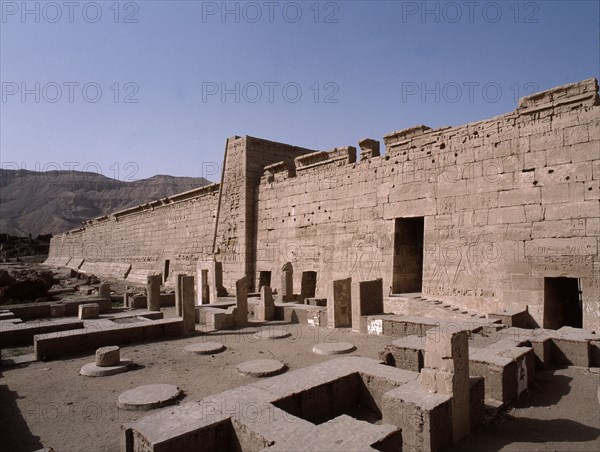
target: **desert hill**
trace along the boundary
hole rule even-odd
[[[57,233],[81,226],[82,221],[157,199],[196,188],[211,183],[204,178],[180,177],[159,175],[130,182],[119,181],[93,172],[67,171],[59,171],[37,172],[25,170],[12,170],[0,169],[0,233],[24,236],[31,234],[35,237],[40,234]]]

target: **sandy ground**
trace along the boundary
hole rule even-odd
[[[146,343],[122,347],[121,357],[135,360],[138,368],[127,373],[101,378],[91,378],[77,375],[81,366],[94,360],[93,354],[58,361],[36,362],[24,367],[3,370],[0,380],[0,424],[2,428],[2,451],[33,451],[42,447],[53,447],[57,452],[80,451],[119,451],[120,424],[143,417],[145,413],[117,409],[115,400],[122,391],[144,384],[169,383],[177,385],[186,393],[181,402],[191,401],[254,381],[251,377],[241,376],[235,372],[236,365],[244,361],[259,358],[272,358],[282,361],[293,370],[332,358],[313,354],[311,350],[314,343],[326,341],[347,341],[356,345],[355,355],[376,358],[379,350],[391,338],[364,335],[343,329],[330,330],[280,322],[233,331],[204,334],[199,331],[196,336],[162,342]],[[524,393],[511,409],[451,449],[464,451],[531,450],[600,450],[600,408],[596,394],[600,376],[582,368],[570,368],[541,373],[535,386]],[[225,352],[211,356],[192,355],[182,351],[185,346],[195,342],[217,340],[228,346]],[[260,340],[253,337],[255,330],[277,324],[291,332],[291,337],[278,340]],[[167,314],[172,315],[172,308],[167,308]]]
[[[0,380],[0,424],[4,430],[0,449],[8,451],[32,451],[43,447],[53,447],[57,452],[70,451],[118,451],[120,426],[124,422],[141,418],[145,413],[120,410],[116,408],[116,399],[121,392],[143,384],[166,383],[178,385],[185,393],[182,402],[197,400],[209,395],[252,382],[253,378],[237,374],[235,367],[244,361],[261,358],[274,358],[286,364],[290,371],[330,359],[310,352],[316,342],[333,341],[349,341],[358,348],[354,354],[374,358],[389,338],[368,336],[340,329],[334,330],[312,328],[306,325],[278,323],[280,327],[288,329],[293,336],[277,340],[254,339],[257,326],[235,331],[224,331],[162,342],[140,344],[121,347],[121,357],[133,360],[138,365],[138,369],[122,374],[100,378],[91,378],[78,375],[80,367],[95,360],[93,354],[58,361],[36,362],[22,368],[3,369],[3,376]],[[182,349],[187,345],[201,341],[219,341],[226,345],[227,351],[211,356],[200,356],[187,353]]]
[[[488,425],[482,427],[478,432],[455,445],[451,450],[460,452],[485,451],[600,451],[600,406],[597,393],[600,382],[600,376],[585,368],[571,367],[540,372],[534,385],[522,394],[509,410],[501,413]]]

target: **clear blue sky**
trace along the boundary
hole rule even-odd
[[[415,125],[458,125],[514,110],[518,96],[599,75],[599,1],[475,2],[336,1],[250,2],[154,1],[120,2],[25,2],[1,1],[0,74],[2,84],[0,144],[2,167],[33,169],[85,169],[128,180],[162,174],[218,178],[210,162],[221,163],[225,139],[233,135],[250,135],[321,150],[357,143],[361,137],[381,139],[386,133]]]

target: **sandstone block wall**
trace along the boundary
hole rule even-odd
[[[194,274],[197,260],[214,258],[222,264],[224,289],[233,294],[236,281],[247,275],[250,289],[256,292],[260,277],[278,291],[282,265],[290,261],[294,269],[294,288],[301,288],[302,272],[312,271],[317,273],[316,297],[326,296],[331,281],[350,277],[357,282],[382,278],[385,296],[397,287],[419,287],[425,296],[434,297],[484,314],[502,309],[521,310],[527,306],[534,322],[543,325],[545,277],[578,277],[583,303],[583,327],[600,330],[600,261],[598,251],[600,231],[600,107],[597,80],[589,79],[522,98],[514,112],[471,124],[434,129],[421,125],[384,136],[385,153],[380,156],[374,140],[361,140],[363,151],[360,161],[353,145],[320,152],[251,137],[233,137],[227,140],[222,182],[88,222],[81,229],[53,237],[49,262],[87,262],[132,264],[127,279],[144,277],[149,272],[164,273],[166,260],[170,260],[170,274],[182,271]],[[398,260],[399,237],[421,237],[423,263]],[[411,223],[422,229],[398,234],[397,222],[407,218],[423,218]],[[402,285],[395,280],[400,273],[419,279],[418,284]],[[419,246],[404,248],[406,257],[421,253]]]
[[[191,191],[88,221],[82,228],[54,236],[51,241],[49,258],[64,257],[74,262],[84,259],[86,263],[99,263],[93,267],[95,273],[121,278],[124,276],[110,263],[129,263],[132,267],[128,276],[138,274],[137,283],[145,284],[146,280],[145,275],[151,273],[164,273],[166,260],[169,260],[170,285],[174,285],[172,276],[179,272],[194,274],[197,260],[208,259],[212,251],[212,239],[214,219],[216,211],[219,184],[214,184]]]
[[[600,328],[598,238],[599,234],[600,126],[597,81],[591,79],[523,98],[516,111],[488,120],[457,127],[432,130],[423,125],[384,136],[386,155],[356,162],[353,156],[340,159],[336,149],[331,157],[296,170],[293,178],[285,170],[273,175],[265,173],[257,190],[257,271],[271,271],[274,281],[283,262],[290,261],[294,266],[294,286],[299,286],[302,271],[317,271],[317,295],[325,295],[330,281],[347,277],[360,280],[383,278],[386,295],[391,291],[394,247],[394,220],[403,217],[424,217],[423,294],[485,313],[502,307],[523,308],[527,305],[534,320],[542,324],[544,296],[544,277],[567,276],[580,278],[584,307],[584,328]]]

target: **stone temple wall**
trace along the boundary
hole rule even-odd
[[[356,280],[383,278],[386,292],[390,292],[393,284],[395,218],[424,216],[424,252],[422,293],[484,314],[504,307],[522,309],[527,305],[534,320],[542,324],[544,301],[544,277],[566,276],[580,278],[584,309],[583,325],[596,330],[600,325],[598,239],[599,235],[600,115],[596,79],[580,82],[523,98],[516,111],[488,120],[459,127],[432,130],[422,126],[386,135],[386,155],[354,162],[354,149],[332,151],[330,157],[295,168],[295,178],[283,169],[273,174],[266,172],[258,188],[257,253],[256,271],[272,271],[272,279],[278,282],[280,268],[287,260],[294,265],[294,290],[299,293],[302,271],[317,271],[317,295],[326,296],[329,281],[350,276]]]
[[[62,257],[69,266],[77,267],[83,259],[86,265],[91,263],[106,264],[107,268],[104,274],[110,274],[111,270],[109,263],[122,263],[131,264],[131,278],[137,276],[137,282],[144,282],[146,274],[163,273],[165,269],[165,261],[169,259],[169,273],[174,274],[178,272],[191,273],[195,271],[197,260],[211,260],[213,227],[216,213],[219,184],[214,184],[184,193],[88,221],[82,228],[52,237],[49,255],[50,259]]]
[[[435,129],[419,126],[385,135],[385,153],[367,152],[359,160],[356,149],[350,146],[319,152],[250,137],[231,137],[227,142],[222,183],[88,222],[82,229],[52,238],[50,260],[68,256],[89,261],[130,262],[135,277],[137,268],[163,271],[165,259],[170,259],[171,271],[195,272],[197,261],[216,259],[222,262],[224,288],[233,293],[236,280],[246,274],[257,291],[261,272],[270,272],[271,286],[279,290],[281,267],[290,261],[294,269],[294,292],[299,294],[302,272],[317,272],[316,296],[326,296],[330,280],[351,277],[356,281],[382,278],[386,294],[405,286],[401,275],[419,276],[419,292],[484,314],[503,308],[528,309],[534,321],[543,325],[545,277],[578,277],[583,301],[583,327],[600,329],[600,261],[598,251],[600,232],[600,106],[597,81],[593,78],[522,98],[514,112],[464,126]],[[407,262],[406,257],[419,252],[412,242],[422,242],[423,265]],[[372,140],[362,147],[376,147]]]

